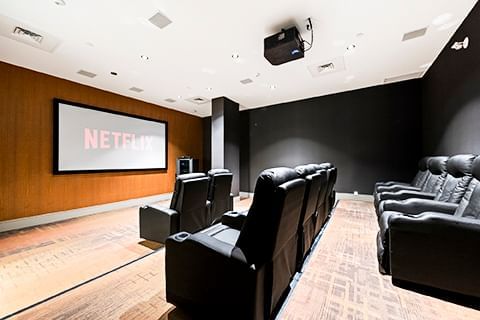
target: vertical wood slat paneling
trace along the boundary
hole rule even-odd
[[[0,62],[0,221],[111,202],[169,192],[173,190],[175,174],[175,159],[182,155],[189,155],[202,160],[202,119],[197,117],[76,83]],[[53,147],[52,143],[53,117],[53,101],[54,97],[109,109],[168,121],[168,170],[160,171],[62,175],[54,176],[52,172]]]

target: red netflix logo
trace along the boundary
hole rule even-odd
[[[153,137],[141,135],[137,137],[132,133],[121,132],[84,128],[84,150],[95,149],[120,149],[118,148],[145,151],[149,151],[153,150],[152,145]]]

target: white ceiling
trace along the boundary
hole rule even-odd
[[[425,71],[437,56],[477,1],[473,0],[274,0],[174,0],[65,0],[66,6],[55,5],[54,0],[0,0],[0,14],[23,23],[33,31],[58,38],[62,42],[50,53],[0,35],[0,60],[73,81],[200,116],[210,115],[210,103],[196,105],[184,99],[196,96],[211,98],[225,96],[240,103],[243,108],[253,108],[382,84],[385,78]],[[271,66],[263,56],[263,39],[285,27],[296,24],[307,41],[310,37],[305,28],[305,20],[312,17],[314,29],[314,46],[303,59],[278,66]],[[346,70],[313,78],[307,67],[319,64],[344,57]],[[147,20],[159,10],[174,22],[161,30]],[[402,34],[428,26],[426,36],[402,42]],[[76,73],[80,69],[99,74],[94,78],[87,78]],[[245,85],[238,81],[249,77],[255,82]],[[354,43],[357,49],[350,53],[345,48]],[[130,91],[131,87],[143,88],[143,92],[137,93]],[[141,54],[149,56],[148,62],[140,59]],[[241,57],[235,61],[231,56],[237,52]],[[165,102],[167,98],[176,99],[174,103]],[[109,75],[111,71],[117,72],[118,76]]]

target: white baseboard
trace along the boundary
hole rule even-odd
[[[336,198],[339,200],[349,200],[366,201],[371,202],[374,200],[373,195],[362,194],[342,193],[336,193]]]
[[[147,204],[149,204],[171,199],[173,193],[165,193],[167,194],[162,194],[126,200],[112,203],[97,205],[81,208],[44,214],[35,216],[2,221],[0,221],[0,232],[21,229],[60,221],[99,213]]]
[[[241,199],[252,198],[254,193],[250,192],[246,192],[240,191],[239,194],[239,198]]]

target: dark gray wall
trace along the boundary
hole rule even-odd
[[[473,153],[480,154],[480,32],[480,6],[477,4],[449,42],[427,73],[422,82],[423,90],[423,148],[426,154],[438,154]],[[470,39],[469,49],[457,51],[449,49],[454,41],[462,41],[467,35]]]
[[[410,180],[416,171],[416,164],[421,155],[421,88],[420,79],[405,82],[363,89],[241,112],[241,191],[253,191],[256,178],[263,169],[276,166],[294,166],[307,163],[333,162],[338,168],[339,172],[336,189],[340,192],[350,192],[371,193],[376,181],[392,179]]]
[[[203,121],[203,162],[202,160],[203,166],[203,171],[206,172],[211,169],[211,117],[207,117],[202,119]]]
[[[220,97],[212,100],[212,116],[209,121],[211,123],[210,132],[204,132],[204,136],[211,136],[211,144],[206,149],[211,148],[210,164],[212,168],[227,168],[233,173],[232,192],[235,196],[239,194],[240,168],[240,158],[239,123],[240,119],[239,104],[225,97]]]

